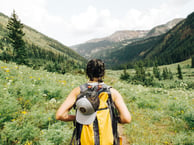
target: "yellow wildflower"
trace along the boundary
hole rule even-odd
[[[32,142],[30,141],[26,141],[25,145],[32,145]]]
[[[12,119],[11,121],[13,122],[17,119]]]
[[[7,68],[6,70],[5,68],[5,72],[9,72],[11,71]]]
[[[20,112],[25,115],[26,114],[28,113],[25,111]]]

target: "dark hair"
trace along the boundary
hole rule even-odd
[[[90,60],[87,64],[86,73],[90,80],[93,81],[93,78],[99,78],[99,82],[102,82],[102,78],[105,74],[105,65],[103,61],[99,59],[94,59]]]

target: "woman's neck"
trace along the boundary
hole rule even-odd
[[[87,82],[92,83],[98,82],[102,79],[100,78],[93,78],[93,80],[90,80]]]

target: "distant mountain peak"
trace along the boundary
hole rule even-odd
[[[102,41],[106,41],[117,42],[123,41],[128,39],[132,39],[144,37],[148,32],[148,30],[121,30],[117,31],[109,36],[102,38],[93,39],[86,42],[89,43],[94,43]]]
[[[151,37],[160,35],[165,33],[176,25],[181,21],[184,19],[182,18],[177,18],[175,19],[174,19],[170,21],[165,24],[159,25],[151,29],[147,35],[147,37]]]

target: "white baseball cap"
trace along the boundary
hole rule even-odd
[[[89,125],[90,124],[95,120],[96,116],[96,112],[97,108],[96,111],[93,106],[89,100],[85,97],[81,98],[76,102],[77,111],[76,116],[76,121],[81,124]]]

